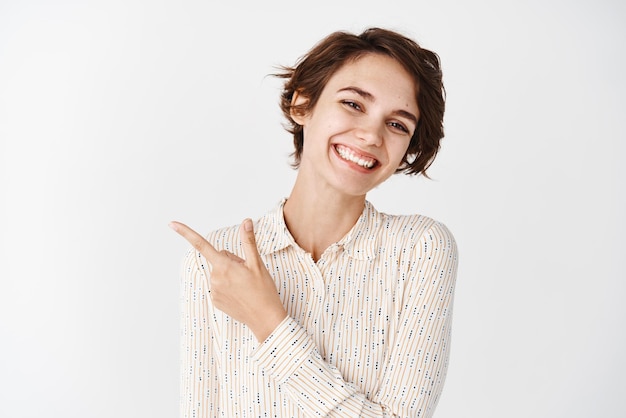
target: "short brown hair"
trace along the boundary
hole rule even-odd
[[[349,61],[353,61],[369,53],[383,54],[397,60],[415,80],[417,93],[417,100],[420,116],[417,126],[401,164],[395,172],[404,172],[408,174],[424,174],[433,161],[440,147],[440,141],[443,137],[443,118],[445,107],[445,90],[443,84],[439,57],[436,53],[420,47],[416,42],[396,32],[379,28],[370,28],[358,35],[340,31],[332,33],[318,43],[292,67],[282,67],[280,72],[276,76],[286,79],[281,96],[280,106],[288,122],[285,128],[293,134],[295,150],[292,155],[294,159],[293,166],[298,168],[303,147],[303,128],[291,118],[291,112],[304,115],[313,109],[328,81],[339,68]],[[292,106],[292,99],[295,91],[309,100],[301,106]]]

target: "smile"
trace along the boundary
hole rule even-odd
[[[356,164],[362,167],[369,169],[373,168],[377,163],[376,159],[357,154],[349,148],[339,144],[334,146],[340,157],[345,160]]]

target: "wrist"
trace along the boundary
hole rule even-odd
[[[281,311],[277,311],[269,315],[259,319],[258,323],[249,326],[250,329],[259,343],[263,343],[285,319],[288,316],[286,311],[283,308]]]

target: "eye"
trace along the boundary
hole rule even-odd
[[[358,111],[362,111],[362,109],[360,105],[356,102],[349,100],[342,100],[341,103],[346,106],[350,107]]]
[[[408,128],[404,125],[401,123],[394,121],[393,122],[389,122],[388,125],[390,126],[394,129],[406,134],[409,134],[410,132]]]

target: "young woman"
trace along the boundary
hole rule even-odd
[[[396,416],[431,417],[441,392],[448,364],[453,294],[457,263],[457,249],[452,235],[443,224],[422,215],[397,216],[380,213],[366,199],[367,193],[395,173],[424,174],[437,153],[443,132],[444,93],[438,56],[396,32],[374,28],[357,35],[337,31],[324,39],[297,63],[279,76],[286,78],[281,105],[294,136],[297,177],[290,196],[262,218],[212,232],[206,239],[181,223],[173,222],[169,225],[193,245],[184,262],[183,285],[181,412],[182,417],[365,417]]]

